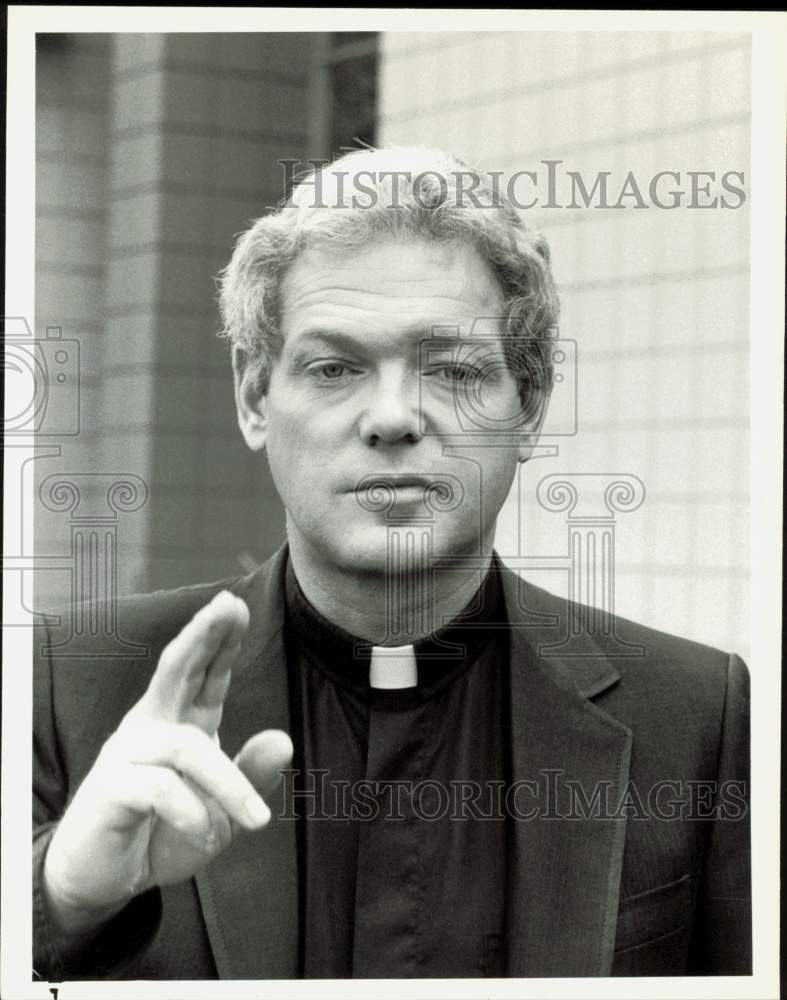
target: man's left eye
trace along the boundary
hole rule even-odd
[[[452,364],[440,367],[434,371],[441,379],[453,383],[460,383],[472,380],[478,378],[481,373],[474,365]]]

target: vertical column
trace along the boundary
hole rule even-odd
[[[156,443],[153,429],[159,342],[161,327],[158,306],[160,295],[162,222],[161,199],[161,173],[166,82],[165,35],[133,33],[112,36],[112,99],[109,127],[110,158],[107,188],[107,236],[105,314],[101,361],[101,399],[95,422],[101,431],[97,444],[98,469],[122,469],[142,478],[152,486]],[[149,554],[152,524],[157,514],[153,504],[145,506],[128,522],[116,550],[117,583],[121,592],[145,590],[150,585]]]
[[[614,634],[615,554],[615,517],[617,513],[632,511],[640,506],[645,496],[644,485],[635,475],[584,474],[564,475],[555,474],[541,479],[537,491],[538,500],[547,510],[566,513],[568,536],[569,597],[572,602],[563,640],[547,649],[567,655],[587,649],[579,640],[579,636],[603,636],[608,640],[606,648],[618,648],[618,655],[637,655],[640,648],[625,642]]]
[[[125,641],[118,633],[116,611],[118,514],[139,511],[148,499],[147,485],[138,477],[129,475],[55,474],[46,478],[41,485],[40,500],[50,511],[68,513],[70,517],[72,594],[70,627],[66,639],[49,647],[61,656],[69,656],[68,648],[76,638],[88,635],[96,640],[91,655],[102,656],[139,655],[145,648]]]
[[[578,603],[573,610],[570,626],[571,633],[576,635],[583,631],[593,634],[609,635],[611,630],[610,616],[614,613],[614,593],[613,580],[615,524],[611,522],[602,526],[593,521],[577,519],[569,522],[570,581],[569,590],[570,599]]]
[[[106,356],[109,379],[104,400],[108,438],[104,455],[134,454],[136,470],[149,481],[153,498],[138,529],[119,553],[121,569],[135,588],[165,587],[236,572],[250,561],[260,561],[278,547],[284,536],[283,514],[263,456],[249,454],[237,429],[228,352],[217,336],[216,276],[229,258],[237,234],[282,196],[283,173],[277,159],[305,154],[311,40],[309,35],[192,33],[120,36],[115,39],[110,238],[110,322]]]
[[[444,474],[424,490],[420,508],[414,511],[409,503],[405,506],[397,501],[397,476],[371,476],[360,480],[357,490],[360,505],[367,512],[383,516],[387,533],[387,624],[386,635],[379,645],[404,645],[413,643],[417,636],[434,632],[442,625],[434,616],[434,575],[436,571],[434,552],[434,530],[436,517],[453,510],[460,505],[464,497],[462,485],[456,477]],[[445,644],[445,651],[462,652],[458,646]]]
[[[393,645],[404,645],[413,643],[417,635],[434,631],[435,627],[432,608],[433,602],[432,552],[433,548],[433,516],[427,522],[413,524],[403,523],[390,523],[387,530],[388,576],[389,581],[387,614],[388,630],[387,640]]]

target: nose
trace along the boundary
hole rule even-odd
[[[360,421],[360,434],[365,443],[372,447],[384,444],[406,443],[411,444],[417,443],[422,437],[420,415],[418,405],[418,391],[417,378],[397,373],[380,378],[371,393]]]

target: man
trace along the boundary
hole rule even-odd
[[[680,975],[750,973],[747,674],[740,659],[623,621],[593,632],[577,608],[517,579],[493,554],[494,525],[519,463],[533,454],[552,383],[548,338],[558,313],[546,245],[480,175],[443,153],[402,149],[352,153],[301,182],[283,209],[257,221],[239,241],[222,281],[222,318],[232,346],[239,424],[251,451],[265,453],[287,514],[287,547],[250,577],[127,599],[117,606],[118,632],[148,651],[135,659],[106,659],[87,641],[81,657],[42,656],[36,668],[35,930],[37,974],[47,978],[204,978]],[[568,656],[560,649],[570,622],[584,622]],[[611,635],[631,644],[624,657]]]

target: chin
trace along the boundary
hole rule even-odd
[[[481,553],[482,547],[477,537],[467,538],[436,530],[433,525],[421,525],[414,523],[393,528],[380,525],[360,526],[356,524],[346,530],[338,544],[336,538],[331,539],[329,556],[332,562],[346,572],[392,575],[431,568],[436,559],[467,556],[476,557]]]
[[[394,544],[387,528],[359,530],[357,526],[348,530],[339,545],[333,544],[331,550],[332,561],[346,572],[377,575],[395,573],[399,564],[403,570],[402,561],[406,561],[410,568],[420,567],[430,561],[428,548],[422,551],[419,544],[415,551],[402,553],[399,547]]]

